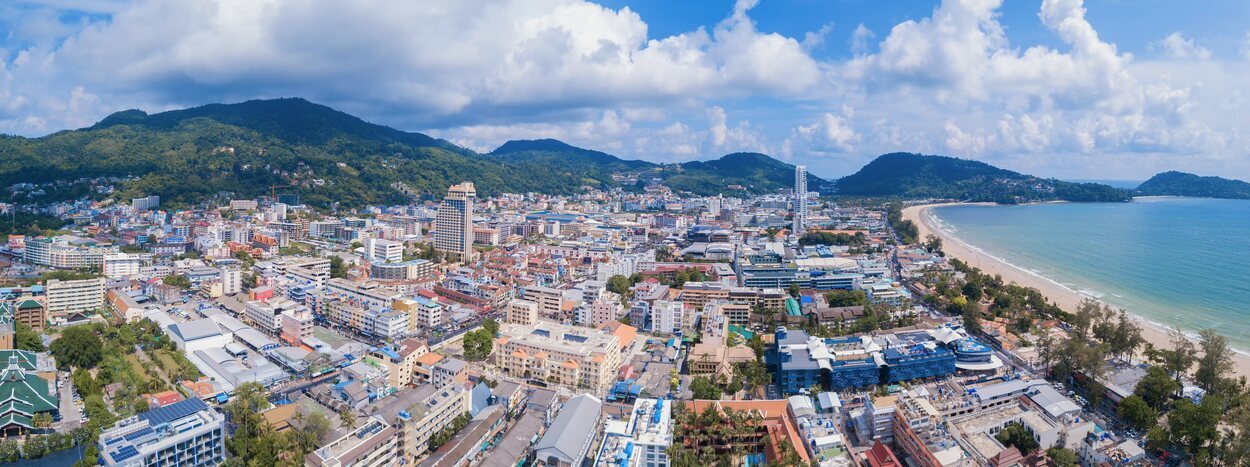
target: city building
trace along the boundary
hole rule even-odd
[[[805,165],[795,165],[795,178],[793,196],[794,209],[792,231],[794,235],[802,235],[805,231],[809,214],[807,184],[807,171]]]
[[[270,335],[280,335],[283,331],[283,314],[289,310],[293,313],[293,317],[303,316],[307,311],[307,307],[288,299],[277,298],[264,301],[249,301],[245,303],[244,317],[257,329]],[[301,330],[297,332],[302,339],[306,337]]]
[[[225,461],[225,417],[197,398],[191,398],[163,407],[155,408],[120,421],[100,434],[98,447],[102,466],[155,466],[178,465],[207,466],[217,465]]]
[[[69,280],[52,279],[47,281],[45,285],[46,310],[49,315],[90,312],[100,309],[104,306],[105,292],[105,279],[101,278],[93,279]]]
[[[459,416],[469,412],[470,404],[470,392],[462,386],[450,385],[440,388],[430,385],[425,385],[415,388],[405,389],[372,403],[378,407],[376,414],[398,429],[399,447],[401,455],[400,464],[414,465],[429,452],[429,441],[432,436],[447,427]]]
[[[612,467],[620,466],[635,467],[667,467],[671,465],[667,451],[673,441],[672,400],[641,398],[636,400],[627,421],[610,421],[606,424],[604,440],[594,462],[595,466]]]
[[[320,467],[383,467],[399,464],[402,457],[399,447],[398,430],[378,417],[374,416],[369,418],[357,428],[305,455],[306,465]]]
[[[555,467],[580,467],[587,456],[599,430],[603,402],[593,396],[585,394],[580,394],[569,399],[563,406],[545,434],[534,447],[536,465]]]
[[[532,301],[516,299],[509,302],[507,308],[505,322],[514,324],[527,325],[533,324],[538,320],[539,308],[538,304]]]
[[[501,337],[496,351],[498,364],[505,373],[517,378],[542,382],[542,384],[558,384],[570,387],[587,389],[601,395],[611,387],[621,363],[621,343],[619,337],[615,334],[599,330],[570,326],[546,321],[539,321],[529,325],[503,324],[500,329]]]
[[[815,338],[800,330],[789,330],[779,326],[775,335],[779,361],[777,379],[784,393],[793,394],[818,385],[827,390],[838,390],[938,377],[953,374],[956,370],[956,358],[953,351],[924,332],[916,332],[840,338]]]
[[[451,186],[447,196],[439,206],[434,227],[435,241],[435,248],[440,251],[453,256],[457,261],[466,262],[472,260],[474,235],[473,230],[473,215],[476,192],[471,181]]]
[[[403,259],[403,254],[404,246],[403,242],[396,241],[377,238],[371,238],[367,240],[366,251],[371,262],[380,263],[400,263]]]
[[[140,274],[143,263],[142,256],[124,253],[117,253],[115,254],[108,254],[103,256],[103,267],[102,271],[105,276],[111,279],[126,278]]]
[[[232,267],[224,267],[220,269],[220,276],[222,287],[222,293],[225,295],[234,295],[242,292],[242,270]]]

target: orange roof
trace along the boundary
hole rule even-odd
[[[568,360],[562,364],[564,367],[569,368],[578,368],[579,366],[576,361],[570,360]]]
[[[535,355],[535,358],[541,359],[545,359],[549,357],[548,353],[544,351],[541,351]]]
[[[525,358],[527,357],[527,353],[522,349],[518,349],[511,354],[514,357],[521,358]]]
[[[601,363],[605,360],[604,356],[600,354],[601,355],[596,355],[592,357],[591,361],[597,363]]]
[[[423,355],[417,358],[417,363],[423,366],[431,366],[441,361],[444,357],[440,354],[431,352]]]

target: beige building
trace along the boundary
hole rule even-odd
[[[86,312],[99,309],[104,306],[105,292],[104,287],[105,281],[102,277],[93,279],[73,280],[64,280],[52,279],[47,281],[45,285],[46,292],[47,314],[52,315],[79,312]]]
[[[523,299],[536,303],[538,306],[539,315],[545,318],[554,320],[564,322],[565,318],[562,307],[563,299],[563,293],[561,290],[542,286],[526,286],[522,295]]]
[[[416,465],[422,459],[428,455],[429,441],[431,437],[451,424],[455,418],[468,412],[470,407],[470,392],[462,386],[452,384],[438,389],[433,385],[424,385],[416,388],[407,389],[377,401],[373,404],[379,407],[377,414],[399,429],[399,448],[402,465]]]
[[[418,359],[429,352],[428,346],[422,341],[415,339],[406,339],[393,346],[388,346],[375,349],[370,355],[370,361],[374,362],[387,370],[389,386],[397,388],[404,388],[413,383],[413,378]]]
[[[538,320],[539,308],[538,304],[531,301],[519,299],[515,299],[508,303],[506,318],[507,323],[526,325],[534,324]]]
[[[611,385],[621,364],[621,343],[617,335],[601,330],[576,327],[545,321],[539,321],[531,325],[502,324],[497,354],[497,363],[507,373],[516,378],[540,380],[548,383],[589,390],[602,395]]]

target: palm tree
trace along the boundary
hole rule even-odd
[[[345,426],[349,431],[354,429],[356,426],[356,418],[349,408],[339,412],[339,416],[341,425]]]

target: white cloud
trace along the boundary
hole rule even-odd
[[[719,23],[664,37],[652,36],[646,20],[630,8],[610,9],[587,0],[433,0],[414,2],[315,0],[145,0],[99,3],[74,0],[24,0],[0,5],[0,28],[10,32],[0,43],[0,132],[34,135],[88,125],[111,111],[137,107],[152,111],[212,102],[299,95],[395,127],[428,132],[478,150],[488,150],[508,139],[553,137],[583,146],[651,160],[687,160],[743,150],[776,153],[842,173],[854,170],[853,160],[891,151],[941,152],[1040,167],[1068,166],[1068,162],[1148,170],[1145,166],[1190,157],[1194,164],[1250,174],[1250,134],[1239,128],[1250,89],[1250,32],[1245,36],[1244,61],[1218,56],[1178,32],[1162,37],[1140,59],[1101,37],[1079,0],[1043,0],[1037,14],[1042,26],[1059,40],[1059,45],[1013,44],[1000,18],[1001,0],[941,0],[928,17],[905,21],[877,34],[861,23],[849,35],[850,58],[821,61],[811,55],[825,47],[833,22],[797,38],[759,30],[751,15],[757,0],[739,0]],[[53,14],[64,10],[85,11],[91,15]]]
[[[875,33],[869,29],[861,22],[853,32],[850,41],[850,46],[851,50],[854,55],[863,55],[868,52],[869,42],[876,37]]]
[[[1167,58],[1187,60],[1194,59],[1205,60],[1211,58],[1211,51],[1196,44],[1193,39],[1184,37],[1180,32],[1174,32],[1158,41],[1152,42],[1149,47],[1152,52]]]

